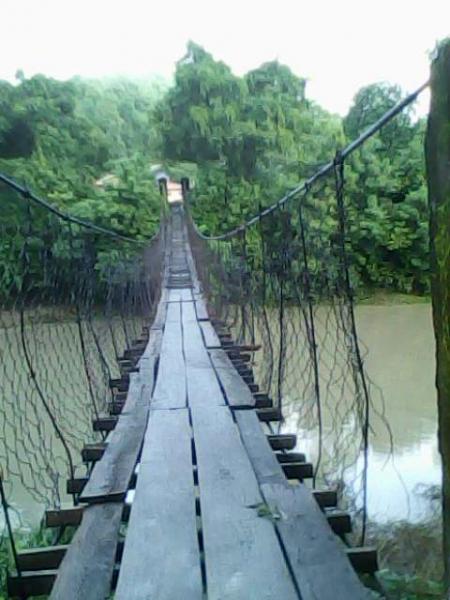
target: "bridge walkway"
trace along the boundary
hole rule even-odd
[[[222,348],[205,310],[181,216],[175,215],[167,282],[167,309],[155,388],[152,395],[149,417],[115,598],[119,600],[145,598],[171,599],[228,598],[244,599],[344,598],[363,597],[365,592],[310,492],[302,485],[293,486],[288,483],[257,418],[254,398]]]
[[[113,586],[116,600],[191,600],[336,599],[349,600],[370,597],[352,567],[344,546],[332,530],[333,517],[326,518],[325,508],[334,504],[332,492],[312,492],[301,480],[311,474],[311,467],[299,453],[286,453],[296,445],[294,436],[272,435],[260,420],[273,417],[273,409],[260,409],[265,400],[252,392],[241,375],[244,371],[241,351],[216,331],[210,319],[197,277],[181,210],[173,209],[166,250],[166,261],[160,305],[142,349],[136,348],[136,362],[116,385],[116,398],[111,415],[96,425],[109,432],[105,442],[84,450],[94,464],[89,477],[79,483],[79,504],[76,508],[47,512],[47,525],[79,525],[70,545],[55,547],[53,560],[41,558],[38,563],[54,570],[41,571],[40,585],[36,585],[38,573],[30,574],[29,591],[51,592],[52,600],[107,598]],[[291,473],[297,480],[295,484],[288,480]],[[30,554],[21,557],[30,564]],[[10,588],[19,584],[10,580]]]

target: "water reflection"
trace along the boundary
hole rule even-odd
[[[441,479],[440,460],[437,445],[437,423],[436,394],[434,382],[435,370],[435,351],[430,304],[390,306],[361,306],[357,308],[357,320],[360,337],[366,350],[365,365],[372,380],[380,387],[384,402],[384,415],[392,435],[393,451],[391,455],[391,438],[383,420],[376,415],[372,415],[369,456],[368,489],[368,506],[370,518],[382,522],[394,519],[405,519],[416,521],[426,516],[427,504],[415,491],[420,484],[439,484]],[[294,405],[282,430],[298,432],[298,449],[305,452],[313,463],[317,458],[317,432],[298,422]],[[330,452],[340,433],[333,430],[333,415],[331,410],[324,414],[325,444]],[[360,459],[355,467],[346,473],[345,480],[351,484],[363,467]],[[373,393],[376,397],[381,391],[374,389]]]

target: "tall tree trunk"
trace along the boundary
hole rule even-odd
[[[450,598],[450,40],[442,44],[437,56],[432,65],[431,80],[431,104],[426,141],[426,162],[427,166],[431,245],[433,322],[435,331],[437,364],[436,383],[438,395],[438,426],[439,448],[442,460],[443,480],[442,502],[443,508],[443,544],[447,597]]]

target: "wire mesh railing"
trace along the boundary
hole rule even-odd
[[[164,242],[164,225],[151,241],[138,241],[72,217],[56,209],[51,211],[49,205],[6,177],[0,184],[0,461],[3,485],[13,528],[38,526],[43,507],[56,507],[71,500],[66,493],[66,480],[84,473],[80,452],[85,442],[93,440],[92,420],[105,411],[112,396],[110,380],[120,377],[120,358],[150,323],[160,295],[162,253]]]
[[[357,213],[345,195],[345,166],[352,154],[417,98],[428,84],[424,84],[383,116],[318,171],[276,202],[261,209],[256,215],[230,231],[208,235],[199,222],[189,219],[189,233],[198,271],[212,313],[231,328],[238,342],[261,345],[261,351],[254,355],[253,367],[260,389],[267,391],[283,413],[286,423],[295,423],[314,443],[309,445],[314,463],[314,485],[326,484],[340,491],[340,503],[351,509],[356,519],[359,541],[364,542],[367,525],[369,439],[373,420],[380,421],[390,437],[389,426],[385,419],[382,395],[372,385],[364,367],[365,349],[358,337],[354,301],[357,264],[349,233],[357,224]]]

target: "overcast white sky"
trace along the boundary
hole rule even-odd
[[[17,68],[23,69],[27,77],[39,72],[60,79],[78,75],[93,77],[118,74],[137,75],[158,74],[170,78],[176,61],[184,54],[186,42],[190,39],[202,45],[216,57],[228,63],[236,74],[241,74],[275,58],[286,64],[297,74],[308,78],[307,94],[329,110],[345,114],[355,93],[361,86],[381,80],[399,84],[410,92],[428,78],[428,52],[433,49],[436,41],[450,35],[450,0],[228,0],[168,0],[164,2],[132,0],[0,0],[1,25],[0,42],[0,78],[13,80]]]

